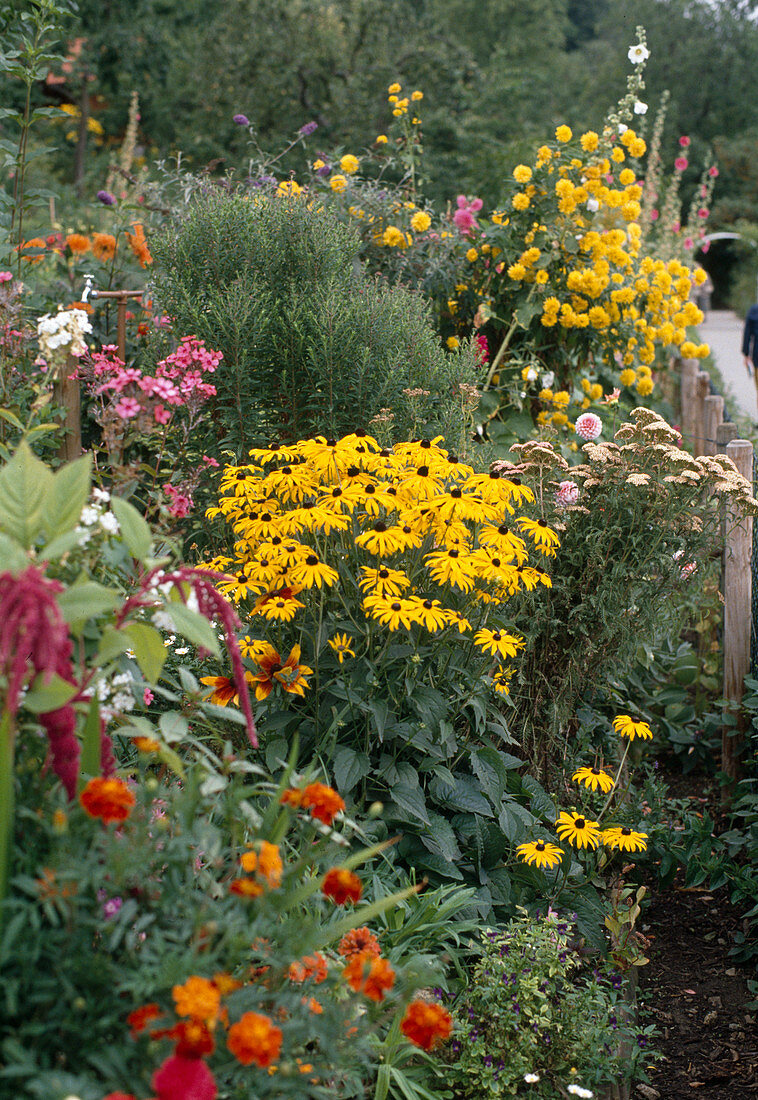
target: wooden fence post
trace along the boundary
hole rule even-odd
[[[696,458],[705,453],[705,401],[710,392],[710,377],[706,371],[698,371],[696,375],[695,394],[695,420],[693,436],[693,453]]]
[[[77,357],[69,355],[64,366],[59,372],[53,384],[53,399],[55,404],[63,407],[64,411],[61,423],[65,434],[58,453],[60,459],[64,462],[69,462],[81,456],[82,450],[81,428],[80,383],[78,377],[68,377],[78,372],[79,362]]]
[[[738,428],[732,421],[720,423],[717,428],[716,435],[718,449],[717,453],[726,453],[727,444],[738,437]]]
[[[695,433],[695,420],[696,378],[698,371],[698,364],[696,360],[682,360],[681,367],[681,390],[680,394],[681,414],[681,428],[685,446],[692,446]]]
[[[716,394],[705,397],[705,411],[704,422],[705,426],[703,455],[713,456],[718,453],[718,427],[723,419],[724,399],[721,395]]]
[[[750,663],[752,609],[752,585],[751,568],[752,546],[752,517],[740,517],[731,502],[726,509],[724,575],[724,694],[728,711],[738,712],[743,693],[743,681],[749,670]],[[722,733],[721,768],[733,781],[738,778],[740,752],[743,736],[739,720],[736,728],[724,726]],[[748,440],[734,439],[727,444],[726,453],[740,473],[753,485],[753,444]]]

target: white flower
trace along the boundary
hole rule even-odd
[[[644,102],[637,100],[634,105],[634,113],[638,115],[645,115],[648,109],[648,105]]]
[[[631,46],[628,52],[628,60],[634,64],[639,64],[647,60],[650,56],[649,51],[643,44],[639,43],[638,44]]]
[[[80,522],[83,526],[88,527],[92,526],[97,523],[100,514],[97,508],[88,505],[83,508],[80,517]]]
[[[590,1090],[575,1084],[570,1084],[567,1088],[568,1092],[579,1097],[584,1098],[584,1100],[592,1100],[594,1093]]]
[[[186,599],[186,607],[190,610],[199,613],[199,601],[194,589],[191,589]]]
[[[97,684],[96,689],[98,699],[102,701],[106,699],[110,696],[110,685],[105,680],[101,679]]]
[[[109,491],[94,487],[92,490],[92,496],[96,502],[105,504],[109,502],[111,496]]]
[[[551,388],[555,380],[555,373],[552,371],[548,371],[543,374],[541,378],[541,384],[542,388]]]
[[[112,683],[114,687],[126,686],[133,682],[133,678],[131,674],[127,672],[123,673],[119,673],[112,678]]]
[[[77,540],[78,546],[85,547],[90,540],[92,535],[91,531],[87,530],[85,527],[77,526],[74,533],[78,536]]]
[[[159,630],[172,631],[176,629],[175,625],[169,614],[164,611],[156,611],[152,616],[152,622]]]
[[[102,528],[107,532],[114,535],[119,532],[119,524],[113,512],[109,511],[101,516],[99,521]]]
[[[536,1073],[526,1073],[523,1078],[526,1083],[530,1084],[539,1082],[540,1076]]]
[[[119,712],[130,711],[134,708],[135,703],[133,694],[125,692],[117,692],[111,701],[115,711]]]
[[[598,211],[600,207],[599,201],[595,197],[591,197],[586,201],[586,206],[589,211],[594,213]]]
[[[185,655],[190,652],[189,647],[183,647],[179,648],[174,649],[175,654],[181,656]]]
[[[623,123],[619,123],[617,128],[620,135],[627,131],[628,130],[628,126],[627,125]]]
[[[534,367],[529,367],[526,372],[525,379],[530,382],[536,381],[538,374]]]

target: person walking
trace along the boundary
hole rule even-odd
[[[754,370],[758,361],[758,302],[747,311],[743,332],[742,347],[742,353],[746,369],[756,380],[756,387],[758,391],[758,376]]]

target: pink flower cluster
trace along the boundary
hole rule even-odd
[[[469,236],[478,225],[475,216],[482,208],[484,202],[479,197],[469,201],[466,195],[459,195],[456,200],[457,204],[457,209],[453,215],[453,221],[456,226],[463,235]]]
[[[192,496],[190,492],[182,492],[181,488],[175,486],[170,483],[165,483],[162,488],[171,501],[168,507],[169,514],[176,518],[186,518],[190,513],[194,503]]]
[[[158,363],[154,375],[147,374],[135,367],[127,367],[118,356],[114,345],[105,345],[101,351],[91,355],[91,371],[98,383],[93,390],[94,395],[111,395],[113,412],[124,422],[145,414],[159,425],[168,424],[172,418],[174,409],[184,406],[192,413],[217,392],[215,387],[207,381],[205,376],[214,373],[223,357],[221,352],[211,350],[193,336],[183,337],[177,350]]]

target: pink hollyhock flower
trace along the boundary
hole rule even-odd
[[[482,209],[483,201],[477,197],[469,202],[465,195],[459,195],[456,200],[458,208],[453,215],[453,222],[462,234],[469,236],[477,226],[475,215]]]
[[[687,250],[691,250],[694,246],[694,242],[691,237],[687,237],[684,242],[684,246]]]
[[[478,334],[476,337],[476,342],[478,346],[477,354],[480,364],[486,364],[489,360],[489,348],[487,336],[483,334]]]
[[[137,416],[141,410],[141,404],[133,398],[129,397],[124,397],[119,401],[114,410],[120,418],[126,420]]]
[[[0,284],[11,281],[13,277],[11,272],[5,271],[0,271]]]
[[[701,247],[701,251],[704,253],[708,252],[710,248],[710,241],[705,241]]]
[[[189,1058],[173,1055],[164,1061],[152,1077],[152,1087],[156,1092],[158,1100],[215,1100],[218,1094],[214,1078],[207,1064],[201,1058]]]
[[[680,156],[675,159],[675,168],[679,171],[683,172],[688,166],[688,161],[686,157]]]
[[[652,209],[650,213],[650,217],[651,221],[656,221],[659,217],[659,212],[656,208]]]
[[[576,433],[582,438],[589,441],[595,440],[601,435],[603,426],[600,417],[591,412],[585,412],[577,418],[575,426]]]
[[[716,166],[712,166],[708,171],[709,177],[714,178],[718,177],[719,171]]]
[[[679,141],[679,145],[684,148],[688,148],[691,143],[689,136],[680,136]]]
[[[697,215],[699,218],[704,219],[708,217],[709,213],[707,208],[702,207],[698,210]]]
[[[560,481],[559,487],[556,493],[556,503],[560,506],[567,506],[576,504],[579,497],[579,487],[574,481],[568,480]]]

